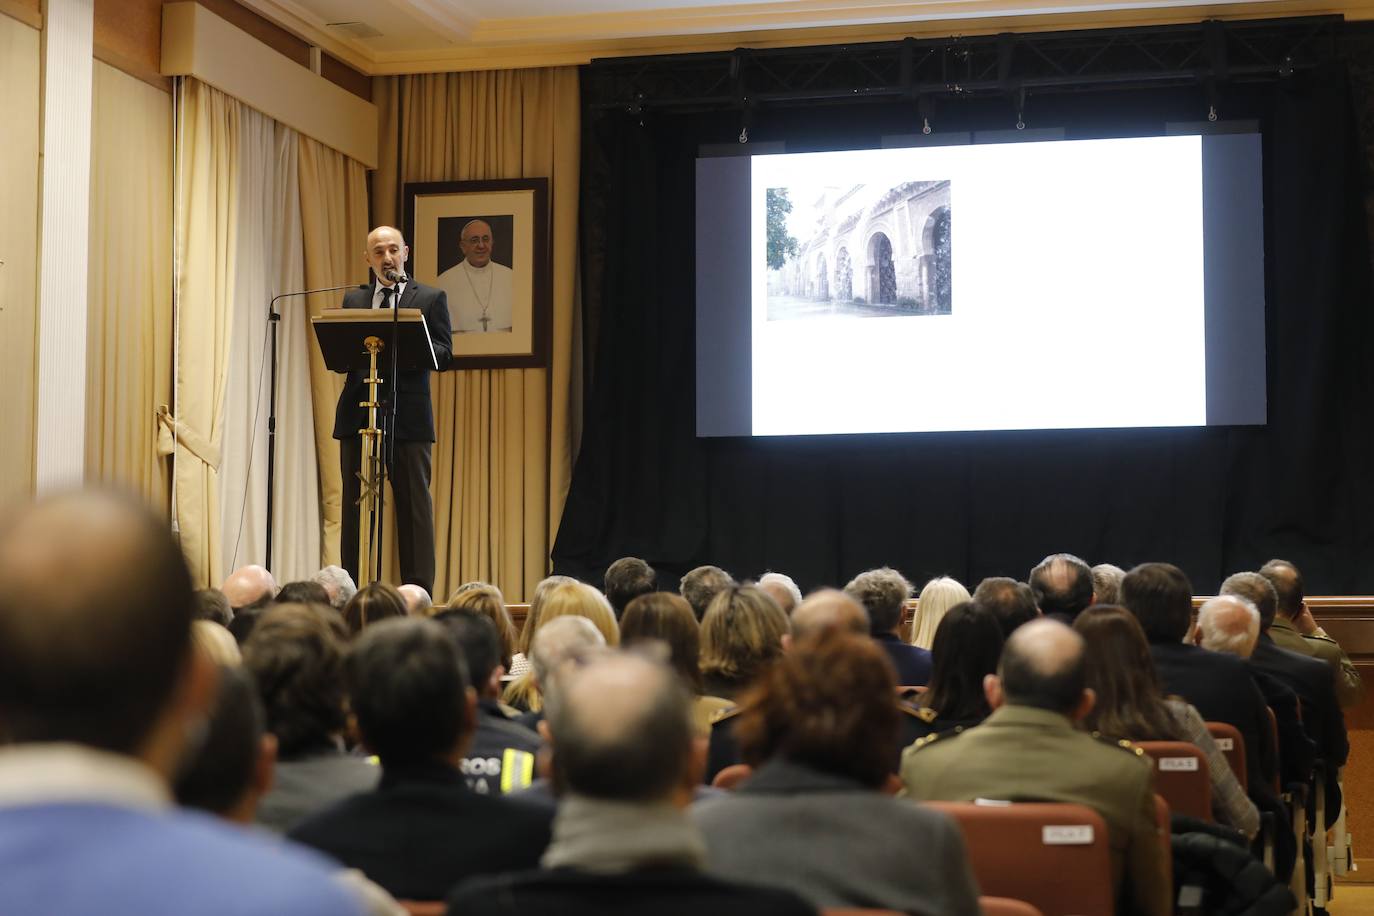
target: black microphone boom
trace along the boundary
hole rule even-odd
[[[281,316],[274,308],[280,299],[366,287],[355,284],[342,285],[283,293],[272,298],[269,303],[268,318],[271,330],[270,379],[268,430],[266,524],[265,569],[272,570],[272,542],[274,498],[275,445],[278,366],[277,330]]]

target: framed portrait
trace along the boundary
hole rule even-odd
[[[451,320],[453,365],[459,368],[523,368],[547,366],[551,324],[548,198],[547,178],[413,183],[404,184],[405,232],[410,244],[409,272],[417,281],[446,291]]]

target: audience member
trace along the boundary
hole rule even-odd
[[[954,736],[930,736],[905,751],[901,773],[907,794],[918,800],[973,801],[977,799],[1023,800],[1030,799],[1083,804],[1096,810],[1107,824],[1119,912],[1158,916],[1172,913],[1172,889],[1167,879],[1163,848],[1156,829],[1153,766],[1134,749],[1097,739],[1074,727],[1093,708],[1093,693],[1087,689],[1084,639],[1058,621],[1046,620],[1024,624],[1007,639],[996,675],[987,678],[986,689],[993,712],[983,724]]]
[[[807,597],[793,610],[790,620],[792,637],[796,640],[829,629],[835,629],[866,636],[871,632],[869,614],[862,604],[844,592],[834,589],[819,589]]]
[[[911,593],[911,587],[908,581],[894,569],[885,567],[860,573],[844,587],[845,593],[863,605],[868,612],[871,637],[878,641],[896,668],[898,680],[904,686],[924,686],[929,681],[931,661],[928,649],[903,643],[898,634],[902,620],[904,603]]]
[[[1027,580],[1041,614],[1071,625],[1078,614],[1093,603],[1093,581],[1091,569],[1083,560],[1071,554],[1061,553],[1048,556],[1032,569]]]
[[[1040,613],[1034,594],[1028,585],[1007,577],[988,577],[981,581],[971,597],[977,604],[991,613],[998,622],[1004,637],[1008,637],[1018,627],[1039,617]]]
[[[913,740],[932,734],[963,730],[980,724],[991,712],[983,685],[986,677],[995,673],[1005,640],[997,618],[975,601],[957,604],[945,614],[936,630],[932,651],[933,662],[931,678],[911,736]]]
[[[1225,722],[1240,730],[1245,745],[1249,793],[1253,799],[1273,795],[1272,785],[1276,775],[1276,754],[1264,698],[1244,663],[1236,658],[1184,644],[1192,619],[1192,585],[1180,569],[1168,563],[1143,563],[1131,569],[1123,579],[1120,589],[1121,604],[1137,618],[1150,646],[1150,652],[1163,693],[1181,697],[1196,708],[1206,721]]]
[[[936,577],[925,584],[921,590],[911,632],[911,645],[930,651],[933,645],[934,634],[945,614],[951,607],[971,599],[969,592],[961,583],[950,577]]]
[[[622,647],[629,648],[646,643],[654,643],[667,648],[667,663],[682,676],[684,684],[691,693],[693,720],[697,734],[702,737],[709,736],[711,722],[716,714],[734,704],[728,699],[704,694],[704,686],[700,666],[700,626],[689,604],[677,594],[666,592],[654,592],[634,598],[625,609],[620,622]]]
[[[352,637],[356,637],[364,628],[383,619],[408,615],[405,600],[396,587],[384,582],[376,581],[359,589],[343,608],[343,618]]]
[[[502,647],[496,628],[488,616],[472,609],[449,609],[434,617],[446,627],[461,649],[476,701],[476,714],[471,741],[461,762],[461,769],[469,788],[483,795],[505,794],[529,786],[534,777],[536,759],[544,744],[536,733],[514,721],[514,715],[506,711],[498,701],[503,670],[500,659]]]
[[[192,624],[192,638],[195,645],[215,664],[224,667],[238,667],[242,661],[241,652],[237,642],[227,628],[217,623],[204,619],[195,619]]]
[[[278,605],[269,610],[243,647],[244,664],[260,691],[266,715],[267,729],[277,740],[277,759],[273,784],[257,807],[258,823],[283,833],[304,818],[353,793],[375,787],[379,776],[377,766],[346,752],[344,740],[348,707],[343,672],[348,633],[337,611],[318,605]]]
[[[352,796],[298,825],[289,836],[323,851],[349,867],[357,868],[399,900],[438,900],[463,879],[534,866],[550,839],[550,816],[539,808],[485,796],[468,788],[458,767],[473,732],[476,703],[462,652],[442,623],[420,617],[375,622],[360,636],[346,663],[347,680],[364,745],[381,759],[383,776],[376,790]],[[473,614],[470,618],[489,626],[489,621]]]
[[[764,673],[749,693],[736,727],[743,759],[755,771],[733,795],[695,805],[690,814],[706,839],[709,871],[724,878],[786,888],[796,892],[818,907],[852,907],[975,916],[981,911],[959,828],[943,816],[884,794],[898,733],[894,671],[882,649],[869,639],[832,629],[798,641],[790,654]]]
[[[634,557],[624,557],[612,563],[605,573],[604,580],[605,595],[611,605],[617,620],[621,619],[626,608],[631,601],[642,595],[656,591],[656,572],[644,560]]]
[[[674,671],[633,654],[616,653],[581,667],[566,666],[558,671],[546,722],[553,742],[555,780],[565,789],[541,871],[490,877],[465,883],[449,896],[449,911],[467,916],[569,916],[655,913],[659,916],[777,916],[814,913],[813,909],[786,891],[730,883],[701,873],[706,853],[699,833],[682,812],[699,777],[700,758],[695,756],[687,693]]]
[[[504,596],[497,587],[484,583],[476,583],[462,588],[450,598],[448,608],[455,610],[471,610],[490,619],[500,639],[500,662],[505,673],[512,663],[517,639],[513,621],[505,605]]]
[[[311,580],[319,583],[325,588],[331,605],[337,610],[341,610],[353,596],[357,590],[356,584],[348,571],[337,565],[331,565],[323,568],[312,576]]]
[[[531,631],[531,638],[545,622],[565,616],[579,616],[590,620],[602,634],[608,646],[618,646],[620,640],[619,627],[609,602],[596,588],[574,580],[570,580],[550,589],[541,601],[538,620]],[[540,708],[540,698],[528,671],[508,685],[502,698],[505,703],[523,712],[537,712]]]
[[[699,621],[703,619],[712,600],[722,590],[737,585],[730,574],[715,566],[708,565],[695,568],[682,577],[679,590],[682,597],[688,601]]]
[[[246,565],[233,572],[220,587],[236,616],[241,612],[262,608],[273,601],[277,590],[275,581],[271,573],[261,565]]]
[[[218,671],[191,643],[193,603],[190,573],[166,525],[136,501],[104,493],[64,493],[6,513],[0,523],[0,718],[5,736],[0,756],[0,909],[4,913],[61,916],[95,913],[299,914],[306,916],[362,913],[361,900],[334,882],[326,863],[305,851],[281,848],[193,812],[169,810],[170,784],[213,702]]]
[[[531,647],[534,631],[538,629],[538,624],[544,602],[549,594],[560,585],[577,582],[573,578],[560,575],[554,575],[541,580],[535,587],[524,622],[516,642],[516,652],[512,657],[512,662],[508,675],[513,679],[518,679],[525,674],[529,667],[528,657]]]
[[[774,661],[783,653],[790,630],[789,621],[774,601],[756,587],[735,585],[718,592],[701,622],[701,664],[705,694],[733,701]]]
[[[1261,670],[1250,668],[1250,673],[1274,716],[1278,733],[1280,778],[1283,785],[1304,784],[1311,780],[1317,748],[1302,727],[1299,702],[1296,693],[1280,680]],[[1208,600],[1199,608],[1195,639],[1202,648],[1248,660],[1257,644],[1260,631],[1260,614],[1254,604],[1245,598],[1233,595],[1223,595]]]
[[[1341,793],[1337,775],[1338,769],[1345,764],[1349,749],[1346,727],[1335,691],[1335,680],[1329,667],[1318,659],[1285,650],[1276,645],[1268,634],[1276,615],[1277,595],[1271,583],[1258,573],[1242,572],[1228,577],[1222,584],[1219,594],[1240,596],[1252,602],[1261,615],[1261,634],[1250,659],[1251,666],[1281,681],[1296,693],[1301,703],[1301,721],[1326,768],[1326,802],[1331,812],[1339,812],[1341,803]]]
[[[282,586],[276,597],[276,603],[297,603],[330,605],[327,590],[321,584],[312,580],[290,582]]]
[[[1138,741],[1179,741],[1197,746],[1207,758],[1211,782],[1213,814],[1217,822],[1239,830],[1252,840],[1259,831],[1260,814],[1235,777],[1197,710],[1179,697],[1163,697],[1143,629],[1131,612],[1114,605],[1097,605],[1078,615],[1073,628],[1083,637],[1086,646],[1087,684],[1096,696],[1095,704],[1082,721],[1086,728],[1110,738]]]
[[[802,593],[794,580],[786,574],[769,571],[759,577],[756,585],[775,600],[784,613],[790,617],[793,612],[803,601]]]
[[[265,731],[265,715],[251,677],[242,670],[222,669],[215,705],[205,724],[204,737],[192,759],[183,766],[177,778],[174,791],[177,803],[184,807],[198,809],[237,825],[250,826],[256,822],[256,805],[271,784],[276,751],[276,739]],[[387,893],[356,870],[336,872],[336,879],[360,895],[371,916],[406,916],[406,911]]]
[[[541,700],[540,710],[517,715],[513,721],[538,733],[538,725],[544,718],[542,703],[544,693],[551,681],[553,672],[565,662],[579,660],[606,648],[605,638],[589,619],[577,616],[563,616],[548,621],[535,636],[531,649],[529,673],[532,687]]]
[[[1302,574],[1291,562],[1275,559],[1267,562],[1259,571],[1275,589],[1277,597],[1277,609],[1274,621],[1268,631],[1270,638],[1281,648],[1320,659],[1332,669],[1338,700],[1344,708],[1357,706],[1363,699],[1364,689],[1361,677],[1353,664],[1337,642],[1329,637],[1316,623],[1306,605]]]
[[[211,621],[227,628],[233,619],[233,610],[226,596],[219,588],[205,588],[194,591],[194,608],[193,612],[195,619]]]
[[[1120,586],[1126,571],[1114,564],[1104,563],[1091,567],[1095,603],[1116,605],[1120,605]]]
[[[432,597],[428,591],[420,585],[413,583],[405,583],[397,588],[405,601],[409,616],[428,616],[432,606]]]

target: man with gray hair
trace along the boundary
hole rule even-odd
[[[1311,776],[1316,747],[1303,730],[1297,695],[1279,679],[1253,666],[1247,666],[1250,675],[1274,716],[1278,731],[1280,778],[1282,783],[1307,782]],[[1248,660],[1257,646],[1261,628],[1261,613],[1252,601],[1239,595],[1225,594],[1209,599],[1198,611],[1198,624],[1193,637],[1195,643],[1205,649]]]
[[[449,911],[470,916],[571,916],[653,912],[662,916],[788,916],[815,913],[811,907],[788,892],[726,882],[704,874],[705,843],[684,812],[700,776],[702,760],[694,742],[688,695],[674,670],[632,653],[609,653],[581,667],[567,666],[557,672],[558,688],[549,696],[547,724],[554,748],[553,769],[565,795],[554,821],[553,839],[542,860],[543,870],[468,881],[449,896]]]
[[[803,597],[799,588],[791,577],[781,573],[770,571],[764,573],[757,582],[757,586],[775,600],[783,611],[790,616],[793,612],[803,601]]]
[[[356,584],[348,571],[337,565],[331,565],[325,567],[312,576],[310,580],[321,584],[325,589],[331,605],[337,610],[341,610],[345,605],[357,592]]]
[[[1258,610],[1252,602],[1238,596],[1224,595],[1207,600],[1198,610],[1197,626],[1193,635],[1194,644],[1211,651],[1233,655],[1242,658],[1249,658],[1259,638],[1260,616]]]
[[[542,625],[533,636],[529,660],[531,676],[538,691],[547,699],[555,673],[564,663],[583,660],[606,646],[605,637],[588,618],[577,616],[556,617]],[[546,716],[543,707],[537,711],[528,712],[515,718],[516,723],[535,731]]]
[[[867,609],[870,625],[870,634],[887,653],[895,668],[899,686],[923,686],[929,682],[933,660],[929,651],[903,642],[898,635],[905,603],[912,590],[910,583],[895,569],[883,567],[862,572],[845,586],[844,592]]]
[[[1093,584],[1094,602],[1098,604],[1119,604],[1120,585],[1126,573],[1123,569],[1113,564],[1103,563],[1092,567],[1091,572]]]
[[[732,576],[718,566],[704,565],[693,569],[683,576],[680,582],[680,594],[691,606],[698,621],[702,620],[711,601],[717,593],[736,584]]]

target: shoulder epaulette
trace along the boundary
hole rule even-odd
[[[713,714],[709,723],[713,726],[721,722],[726,721],[738,715],[742,710],[738,705],[720,710]]]
[[[941,738],[941,733],[933,733],[915,741],[911,746],[911,751],[918,751],[933,744]]]
[[[937,719],[938,715],[934,710],[927,707],[915,710],[915,715],[927,724],[933,723]]]
[[[1144,750],[1127,739],[1113,739],[1094,730],[1091,735],[1103,743],[1109,745],[1114,746],[1126,751],[1131,752],[1138,757],[1144,756]]]

